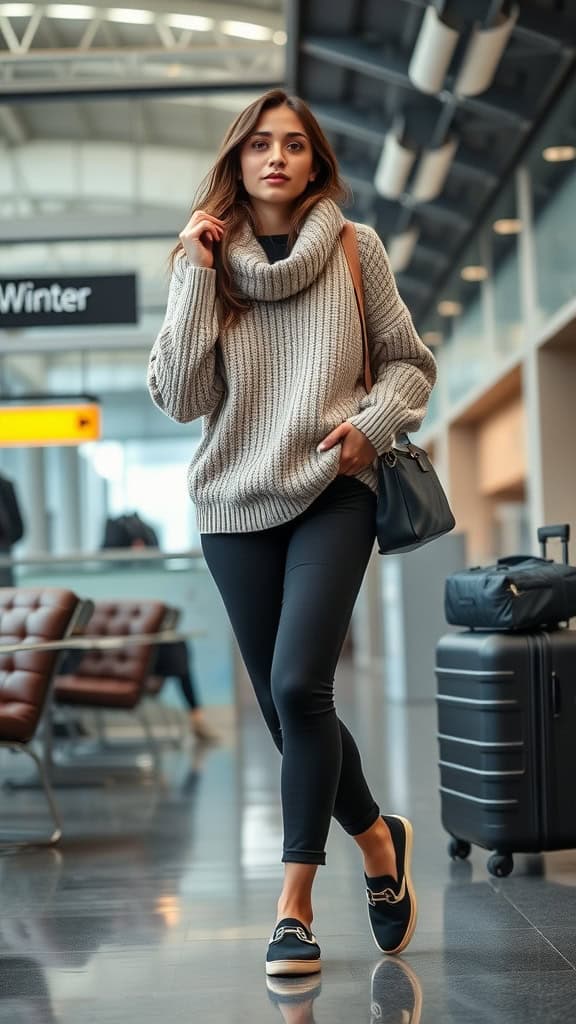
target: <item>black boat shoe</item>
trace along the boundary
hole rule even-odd
[[[266,975],[305,975],[317,973],[321,970],[320,949],[314,934],[297,919],[286,918],[281,920],[276,926],[269,943],[266,959]]]
[[[382,815],[390,830],[396,854],[398,881],[389,876],[370,878],[366,876],[369,919],[375,943],[382,952],[389,954],[400,953],[407,946],[413,935],[416,926],[417,906],[410,871],[413,841],[413,828],[407,819],[394,815]]]

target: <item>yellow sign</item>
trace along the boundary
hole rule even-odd
[[[26,446],[77,445],[84,442],[98,440],[101,435],[100,407],[95,403],[69,404],[55,404],[40,405],[0,405],[0,446]]]

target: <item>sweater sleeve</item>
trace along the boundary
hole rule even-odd
[[[216,366],[216,344],[218,336],[218,324],[216,314],[216,274],[214,270],[194,267],[184,258],[178,258],[175,263],[171,279],[165,319],[151,351],[147,378],[148,388],[153,401],[167,416],[179,422],[188,422],[214,411],[225,392],[225,386]]]
[[[364,225],[357,225],[358,246],[363,278],[365,312],[373,382],[372,390],[361,402],[361,412],[347,420],[368,437],[379,455],[390,449],[399,433],[418,429],[424,417],[429,396],[436,379],[436,363],[430,351],[420,339],[415,329],[409,312],[399,295],[386,251],[375,231]]]

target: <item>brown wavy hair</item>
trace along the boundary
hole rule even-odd
[[[308,214],[319,200],[329,198],[340,203],[348,198],[349,192],[339,175],[336,157],[318,122],[304,101],[275,88],[254,101],[240,113],[228,129],[213,167],[201,184],[195,197],[190,216],[199,208],[225,222],[225,232],[221,243],[214,243],[214,266],[217,276],[217,289],[220,305],[222,326],[226,328],[232,325],[250,305],[250,300],[234,288],[228,255],[231,242],[247,221],[256,232],[256,223],[253,209],[241,178],[240,150],[244,142],[253,134],[262,115],[267,110],[285,105],[297,114],[309,138],[313,152],[313,164],[316,175],[296,201],[291,217],[289,243],[293,244]],[[184,250],[180,240],[170,254],[170,269],[174,267],[174,261]]]

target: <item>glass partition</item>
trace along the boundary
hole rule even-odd
[[[181,611],[177,629],[183,633],[198,633],[188,643],[191,661],[202,702],[207,705],[233,705],[235,700],[234,665],[232,635],[219,594],[199,551],[162,555],[149,551],[142,552],[119,550],[78,556],[23,559],[13,563],[14,585],[30,587],[59,587],[70,589],[80,597],[95,600],[159,600]],[[174,701],[180,699],[175,685],[162,692],[163,699]]]
[[[516,177],[508,183],[490,214],[485,230],[490,239],[490,254],[493,289],[495,346],[496,360],[507,360],[516,353],[520,354],[526,340],[521,291],[519,246],[521,234],[529,228],[520,220],[518,207]]]
[[[447,363],[447,377],[448,395],[450,404],[457,403],[478,386],[484,376],[488,373],[492,363],[489,341],[484,312],[480,296],[476,295],[469,302],[459,317],[455,318],[449,348]]]
[[[436,307],[423,332],[423,338],[432,337],[446,348],[445,369],[448,402],[450,406],[456,405],[485,385],[517,354],[521,354],[526,335],[523,313],[520,276],[519,237],[523,227],[517,215],[516,183],[514,179],[504,190],[473,241],[463,253],[454,272],[438,296]]]
[[[576,297],[576,250],[574,244],[576,229],[576,151],[574,129],[576,118],[576,94],[574,89],[568,89],[533,143],[526,162],[530,174],[534,223],[534,245],[537,285],[537,327],[541,326]]]

